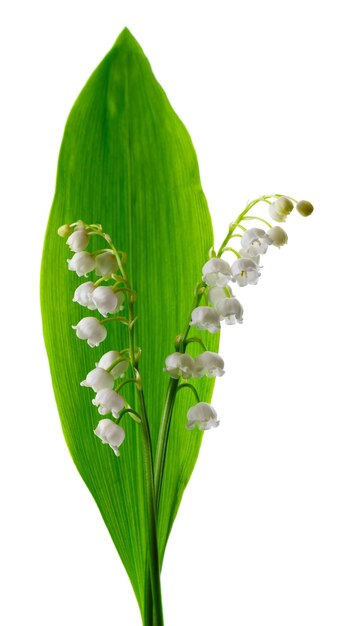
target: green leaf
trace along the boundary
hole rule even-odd
[[[189,318],[195,285],[200,280],[201,268],[213,243],[212,227],[206,201],[201,187],[196,156],[188,133],[170,105],[139,45],[126,28],[111,50],[92,75],[75,103],[67,122],[60,152],[55,195],[46,234],[41,277],[41,301],[45,341],[49,359],[54,390],[66,442],[76,465],[96,502],[130,578],[141,610],[144,616],[146,585],[145,566],[149,530],[145,507],[145,486],[140,426],[127,416],[123,417],[126,436],[119,459],[92,434],[100,416],[91,403],[93,392],[79,385],[103,353],[111,349],[120,350],[128,346],[127,327],[120,324],[107,324],[108,337],[98,348],[90,349],[86,342],[78,340],[71,326],[92,313],[72,302],[74,290],[83,281],[67,269],[66,259],[72,255],[56,232],[60,225],[81,219],[88,223],[101,223],[118,249],[127,252],[127,267],[133,288],[137,292],[136,313],[138,317],[135,328],[137,343],[142,349],[140,371],[144,386],[154,455],[168,379],[163,372],[165,357],[174,350],[175,335],[183,331]],[[184,490],[195,464],[201,441],[201,433],[186,430],[186,411],[195,401],[191,390],[182,390],[178,395],[170,432],[166,466],[162,487],[158,524],[159,545],[162,556]],[[211,398],[212,382],[200,379],[196,384],[201,398],[207,402]],[[131,406],[138,410],[134,385],[125,385],[123,392]],[[210,350],[216,350],[219,337],[199,334]],[[202,350],[196,343],[187,347],[190,353]]]

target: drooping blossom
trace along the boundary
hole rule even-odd
[[[80,284],[78,288],[75,291],[73,299],[73,302],[76,302],[82,306],[86,307],[91,310],[95,310],[97,306],[93,303],[92,298],[93,291],[95,290],[95,286],[93,282],[87,280],[87,282]]]
[[[118,351],[109,351],[102,356],[96,365],[98,367],[102,368],[106,370],[110,368],[112,364],[124,356]],[[110,372],[114,379],[118,378],[123,377],[125,373],[129,366],[129,363],[127,359],[125,359],[119,363],[115,366],[114,366]]]
[[[92,294],[92,301],[95,306],[100,313],[105,317],[110,313],[115,313],[118,309],[118,299],[111,286],[99,286],[95,288]]]
[[[78,276],[87,276],[88,272],[92,271],[95,267],[96,262],[94,257],[88,252],[83,251],[81,252],[76,252],[71,259],[67,260],[68,265],[68,269],[76,272]]]
[[[81,386],[90,387],[96,392],[100,391],[102,389],[113,388],[114,384],[114,379],[112,375],[104,369],[100,367],[96,367],[88,373],[85,380],[80,383]]]
[[[227,262],[222,259],[218,258],[213,258],[206,262],[202,269],[202,280],[207,284],[211,286],[217,286],[221,287],[227,284],[231,278],[230,266]]]
[[[281,196],[271,204],[269,206],[269,213],[272,218],[273,219],[278,222],[284,222],[293,209],[293,204],[291,200],[285,196]]]
[[[189,354],[176,352],[166,357],[164,371],[168,373],[170,377],[177,379],[180,377],[187,379],[192,377],[194,372],[194,360]]]
[[[288,236],[284,229],[278,226],[274,226],[273,228],[269,229],[268,234],[270,238],[272,241],[272,245],[273,245],[279,248],[284,245],[287,244],[288,240]]]
[[[80,252],[84,250],[87,246],[89,242],[89,237],[87,233],[85,228],[80,227],[73,232],[68,238],[66,242],[70,248],[71,251],[76,252]]]
[[[258,281],[260,274],[259,269],[256,263],[250,259],[246,258],[240,258],[235,261],[231,267],[231,271],[233,279],[239,286],[245,286],[249,284],[255,285]]]
[[[117,260],[113,252],[107,251],[96,256],[96,274],[99,276],[109,276],[117,271],[118,265]]]
[[[251,228],[245,231],[241,239],[241,245],[244,251],[251,257],[256,257],[261,254],[265,254],[272,242],[270,238],[266,232],[262,229],[258,228]]]
[[[215,308],[221,319],[224,320],[227,325],[232,325],[236,323],[236,321],[241,324],[243,321],[243,308],[239,301],[236,298],[232,297],[230,298],[225,298],[218,301]]]
[[[200,330],[207,330],[211,333],[217,333],[220,329],[220,321],[219,316],[217,312],[214,308],[206,306],[199,306],[192,311],[192,319],[190,323],[191,326],[194,326]]]
[[[98,407],[98,411],[101,415],[105,415],[111,412],[113,416],[117,418],[119,416],[119,412],[123,409],[124,405],[124,401],[123,397],[111,389],[105,388],[98,391],[95,397],[92,401],[94,406]]]
[[[76,331],[77,338],[87,340],[88,346],[93,347],[98,345],[107,337],[107,331],[104,325],[100,323],[98,319],[94,317],[85,317],[79,321],[77,325],[71,327]]]
[[[217,419],[217,414],[214,408],[209,404],[205,402],[200,402],[188,409],[187,417],[188,421],[187,425],[187,429],[192,430],[196,426],[201,430],[208,430],[219,425],[219,421]]]
[[[94,432],[95,435],[100,438],[103,444],[108,444],[113,450],[116,456],[120,456],[119,448],[123,442],[125,438],[125,432],[123,428],[119,425],[113,422],[111,419],[107,418],[100,420]]]
[[[203,376],[212,377],[221,376],[225,373],[224,370],[224,362],[222,358],[219,354],[209,351],[205,351],[205,352],[195,357],[194,362],[194,376],[199,378]]]

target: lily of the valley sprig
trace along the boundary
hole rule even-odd
[[[222,321],[227,325],[243,322],[243,307],[231,288],[230,283],[243,287],[257,284],[261,275],[261,255],[266,255],[270,246],[281,247],[287,243],[288,237],[284,229],[277,225],[273,226],[266,218],[283,223],[295,207],[302,216],[309,216],[313,210],[312,204],[307,201],[297,202],[288,196],[276,194],[262,196],[249,203],[230,226],[227,234],[217,254],[213,248],[201,270],[201,279],[196,286],[193,306],[186,328],[176,338],[174,352],[167,356],[163,370],[172,380],[168,389],[170,411],[164,411],[160,429],[157,460],[154,473],[155,493],[158,492],[165,461],[166,439],[177,393],[186,389],[194,394],[196,402],[188,409],[186,428],[190,430],[196,427],[203,431],[219,426],[216,410],[200,397],[192,381],[203,376],[220,377],[224,375],[224,361],[220,355],[207,349],[205,341],[198,335],[190,336],[192,329],[214,334],[220,331]],[[95,278],[81,283],[75,290],[73,301],[91,311],[95,311],[103,317],[85,316],[72,326],[78,338],[86,341],[92,349],[97,346],[107,338],[107,323],[121,323],[128,327],[129,344],[119,352],[110,347],[80,384],[91,388],[96,395],[92,401],[99,414],[107,417],[99,422],[94,432],[105,444],[109,444],[117,457],[121,454],[119,449],[125,438],[125,432],[120,423],[123,417],[129,417],[138,423],[145,424],[147,420],[146,409],[142,392],[142,382],[138,367],[141,351],[135,342],[135,325],[137,318],[134,313],[136,297],[126,271],[127,254],[117,250],[108,234],[104,232],[101,225],[87,224],[80,220],[69,225],[59,227],[58,234],[67,238],[66,242],[74,255],[67,261],[69,270],[76,272],[79,277],[88,277],[89,273],[95,272]],[[122,387],[128,384],[135,385],[139,393],[139,407],[131,407],[123,397]],[[102,238],[107,246],[91,252],[85,251],[93,237]],[[251,215],[251,211],[256,205],[268,207],[268,215]],[[194,357],[189,354],[189,346],[193,342],[201,348],[201,353]],[[233,240],[241,242],[239,248],[228,245]],[[248,227],[250,220],[259,223],[259,227]],[[148,425],[146,429],[149,438]]]

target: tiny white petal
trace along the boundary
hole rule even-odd
[[[203,306],[199,306],[192,311],[192,319],[190,325],[194,326],[201,330],[207,330],[211,333],[217,333],[220,329],[220,321],[219,316],[216,310],[211,307]]]
[[[94,304],[100,313],[105,317],[110,313],[115,313],[118,309],[118,299],[116,295],[113,291],[112,287],[106,286],[100,286],[96,287],[92,294],[92,300]]]
[[[220,355],[216,353],[208,351],[207,351],[195,357],[194,368],[194,377],[200,377],[204,375],[208,377],[222,376],[225,372],[224,371],[224,362]]]
[[[267,250],[269,245],[271,245],[272,241],[265,231],[262,229],[256,228],[252,228],[245,231],[241,239],[241,243],[242,247],[251,258],[251,256],[255,257],[260,254],[264,254]]]
[[[256,284],[260,275],[259,269],[255,262],[250,259],[246,258],[241,258],[236,260],[233,264],[231,268],[231,272],[234,280],[240,286],[245,286],[248,284]]]
[[[125,432],[123,428],[119,425],[114,423],[111,419],[106,418],[99,421],[98,425],[94,431],[94,434],[101,439],[103,444],[109,444],[113,450],[116,456],[120,456],[119,448],[123,442],[125,438]]]
[[[190,378],[193,374],[194,370],[194,360],[189,354],[176,352],[167,357],[165,361],[166,366],[164,369],[171,377],[177,379],[181,376],[186,379]]]
[[[102,368],[106,370],[110,368],[113,363],[121,358],[123,355],[116,351],[109,351],[102,356],[96,365],[98,367]],[[110,373],[114,379],[121,377],[123,377],[125,373],[129,366],[129,361],[126,359],[114,366]]]
[[[82,306],[86,307],[91,310],[95,310],[96,307],[92,300],[92,296],[95,286],[93,282],[89,281],[83,283],[76,289],[74,294],[73,301],[78,303]]]
[[[78,276],[86,276],[88,272],[92,271],[95,267],[95,259],[90,253],[86,252],[76,252],[71,259],[67,260],[68,265],[68,269],[76,272]]]
[[[240,256],[243,258],[248,258],[255,262],[257,266],[260,262],[260,256],[259,254],[255,255],[251,253],[250,254],[245,250],[242,247],[239,251]]]
[[[219,421],[217,419],[217,414],[214,408],[209,404],[205,402],[200,402],[188,409],[187,418],[188,419],[187,428],[190,430],[197,426],[201,430],[207,430],[213,427],[217,427],[219,425]]]
[[[269,207],[269,213],[272,218],[273,219],[278,222],[285,222],[286,218],[290,213],[293,209],[293,203],[286,197],[282,196],[272,203]]]
[[[227,284],[231,278],[230,266],[227,262],[222,259],[215,257],[206,262],[202,269],[202,280],[211,286],[217,286],[221,287]]]
[[[243,308],[239,301],[235,298],[231,297],[222,300],[217,303],[216,309],[221,318],[224,319],[226,324],[231,325],[237,323],[235,322],[242,323],[243,321]]]
[[[96,274],[100,276],[109,276],[115,272],[118,268],[118,264],[115,256],[113,253],[108,251],[100,254],[96,256]]]
[[[114,380],[113,376],[104,369],[100,367],[96,367],[96,368],[90,371],[87,375],[86,379],[79,384],[82,386],[90,387],[96,392],[106,388],[112,388],[114,385]]]
[[[71,251],[76,252],[80,252],[84,250],[87,246],[89,242],[89,236],[84,228],[78,228],[69,236],[66,243],[69,245]]]
[[[98,391],[95,398],[92,401],[93,405],[98,407],[99,414],[105,415],[111,412],[114,417],[118,417],[119,412],[123,409],[124,405],[124,401],[123,397],[111,389],[105,388]]]
[[[107,331],[105,327],[99,322],[97,318],[93,317],[85,317],[76,325],[71,327],[76,331],[77,338],[87,340],[88,345],[92,347],[96,346],[105,339],[107,335]]]

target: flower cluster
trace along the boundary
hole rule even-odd
[[[270,246],[280,248],[288,242],[288,236],[284,229],[277,225],[273,227],[266,219],[247,215],[253,206],[260,202],[267,202],[270,217],[277,222],[284,222],[293,209],[295,201],[286,196],[263,196],[249,204],[234,223],[230,224],[229,231],[217,255],[212,249],[211,258],[202,266],[202,281],[198,286],[197,293],[201,294],[197,299],[195,307],[192,311],[189,326],[211,333],[216,333],[220,331],[222,320],[227,325],[243,322],[243,307],[230,288],[230,283],[235,283],[240,287],[257,284],[261,274],[260,256],[266,254]],[[219,355],[207,351],[194,359],[188,354],[175,352],[167,357],[165,371],[173,378],[197,378],[204,375],[211,376],[223,375],[223,361]],[[191,429],[197,424],[202,430],[218,424],[214,409],[205,403],[199,403],[189,410],[187,428]],[[313,210],[312,204],[304,200],[296,203],[296,208],[302,216],[309,216]],[[251,219],[263,222],[268,226],[268,230],[256,227],[246,229],[242,222]],[[238,251],[227,245],[233,237],[239,237],[241,246]],[[221,257],[226,252],[235,254],[236,260],[231,264]],[[203,305],[199,303],[203,295],[206,301]],[[241,229],[241,234],[235,231]]]
[[[108,337],[105,323],[111,319],[129,323],[125,318],[106,318],[110,314],[114,314],[122,311],[125,298],[124,292],[131,292],[126,286],[126,281],[121,272],[123,268],[121,257],[112,244],[109,236],[102,231],[102,227],[96,224],[88,225],[81,220],[73,224],[60,227],[57,233],[63,237],[67,237],[67,243],[70,249],[75,254],[67,262],[69,271],[75,271],[80,278],[95,270],[98,277],[97,282],[87,281],[79,285],[75,291],[73,301],[92,311],[98,311],[104,319],[92,316],[83,317],[76,325],[72,326],[78,338],[86,341],[91,348],[97,346]],[[96,394],[92,402],[102,416],[111,415],[116,421],[107,418],[100,421],[94,432],[103,442],[109,444],[118,457],[119,447],[125,439],[125,431],[118,423],[122,410],[128,411],[128,406],[123,396],[118,393],[122,383],[114,390],[116,380],[123,377],[129,366],[129,361],[124,354],[129,351],[126,349],[121,352],[111,350],[103,355],[86,377],[80,384],[85,387],[91,388]],[[90,252],[85,251],[93,235],[98,235],[106,241],[111,248]]]

